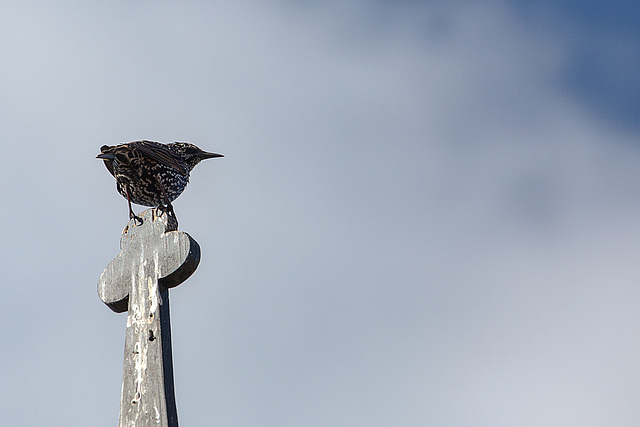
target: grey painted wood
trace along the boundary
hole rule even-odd
[[[128,311],[126,332],[123,377],[119,426],[158,426],[169,427],[178,425],[173,379],[168,288],[177,286],[189,277],[197,268],[200,258],[199,244],[186,233],[177,230],[177,222],[158,209],[149,209],[140,214],[144,222],[140,226],[133,219],[125,228],[120,241],[121,252],[104,270],[98,282],[98,293],[102,301],[116,313]]]

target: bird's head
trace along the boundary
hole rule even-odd
[[[101,148],[101,153],[95,157],[103,160],[105,165],[111,174],[114,175],[114,165],[113,165],[115,158],[115,147],[104,145]]]
[[[212,153],[201,150],[200,148],[193,144],[188,143],[184,142],[175,142],[167,145],[169,145],[180,154],[184,160],[190,171],[201,161],[205,159],[219,157],[224,157],[222,154]]]

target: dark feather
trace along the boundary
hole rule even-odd
[[[182,175],[188,175],[188,170],[183,160],[175,153],[170,150],[166,145],[151,141],[143,140],[141,141],[137,141],[130,143],[131,146],[140,151],[143,155],[160,163],[166,166],[174,169]]]

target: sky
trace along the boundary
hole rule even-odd
[[[234,2],[5,1],[0,4],[0,131],[5,162],[0,169],[3,295],[0,299],[0,411],[7,426],[113,426],[118,418],[126,315],[111,312],[96,296],[97,277],[119,251],[119,237],[128,220],[127,206],[97,155],[101,146],[136,140],[187,141],[226,157],[204,162],[193,171],[188,189],[173,203],[181,225],[202,247],[201,263],[192,278],[170,292],[175,389],[181,426],[636,426],[640,424],[640,125],[640,31],[637,25],[640,7],[630,2],[518,1],[351,1],[306,2],[242,0]]]

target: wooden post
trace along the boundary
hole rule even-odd
[[[141,214],[142,226],[131,220],[124,230],[121,239],[121,253],[105,268],[98,282],[98,293],[102,301],[116,313],[128,311],[126,333],[119,427],[161,426],[166,427],[178,426],[173,377],[168,288],[177,286],[189,277],[197,268],[200,258],[199,244],[186,233],[177,231],[177,221],[159,209],[148,209]]]

